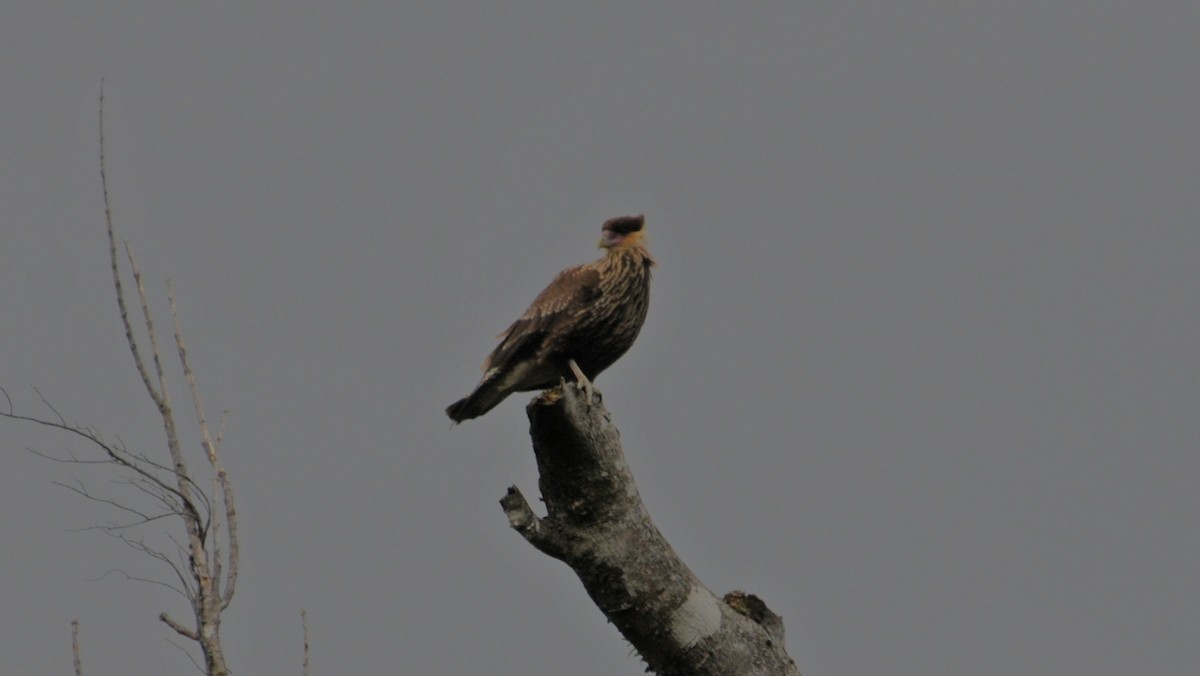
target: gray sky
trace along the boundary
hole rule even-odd
[[[511,533],[497,501],[509,483],[537,491],[522,395],[453,430],[441,410],[472,387],[493,338],[562,267],[590,260],[605,217],[645,212],[657,267],[650,317],[637,346],[598,379],[653,517],[675,548],[716,593],[745,588],[786,618],[789,649],[805,674],[1193,674],[1200,665],[1200,312],[1200,68],[1198,3],[809,3],[738,10],[695,4],[356,5],[6,2],[0,14],[0,379],[23,412],[38,412],[34,384],[72,420],[157,451],[162,436],[124,345],[108,275],[97,165],[97,93],[105,77],[110,187],[121,237],[132,240],[161,313],[165,277],[173,278],[195,367],[209,411],[231,411],[224,456],[239,495],[244,554],[240,589],[223,627],[231,666],[240,674],[300,673],[300,608],[309,612],[314,674],[639,674],[643,668],[568,570]],[[79,618],[87,673],[190,673],[157,613],[187,614],[171,593],[106,571],[152,574],[157,570],[102,534],[69,532],[113,517],[50,483],[93,477],[83,468],[51,464],[21,450],[86,449],[40,429],[1,423],[0,672],[70,673],[69,620]]]

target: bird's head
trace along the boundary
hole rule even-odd
[[[602,236],[599,243],[600,248],[610,249],[638,246],[644,242],[644,215],[624,216],[610,219],[602,225]]]

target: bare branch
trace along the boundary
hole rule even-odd
[[[211,574],[212,563],[206,545],[209,523],[193,498],[194,494],[205,495],[192,479],[180,445],[164,368],[144,285],[131,248],[127,242],[126,252],[140,301],[158,381],[158,407],[176,480],[176,492],[186,516],[183,520],[188,537],[188,566],[194,585],[193,607],[198,627],[188,635],[198,641],[205,658],[205,665],[210,676],[225,676],[227,672],[219,639],[220,612],[232,599],[232,584],[228,585],[224,595],[220,595],[220,581]],[[202,436],[209,460],[223,486],[228,526],[233,539],[232,502],[227,480],[215,457],[202,408],[198,408]],[[176,345],[194,403],[198,403],[198,392],[188,364],[173,293],[168,282],[168,298],[171,306]],[[236,565],[235,546],[231,545],[228,579],[232,580]],[[171,625],[165,613],[162,620]]]
[[[565,553],[558,538],[552,536],[546,531],[544,521],[536,515],[519,489],[515,486],[510,486],[506,495],[499,501],[508,517],[510,526],[520,534],[532,545],[540,551],[550,556],[561,559]]]
[[[303,663],[302,676],[309,676],[309,637],[306,610],[302,609],[300,613],[302,622],[303,642]]]
[[[93,464],[99,465],[104,464],[117,464],[110,459],[90,460],[79,459],[70,449],[64,449],[68,457],[62,458],[48,454],[30,447],[26,447],[25,451],[42,458],[54,462],[86,465]],[[0,412],[0,416],[16,419],[21,418]]]
[[[149,395],[156,405],[160,405],[161,398],[153,384],[140,353],[129,316],[121,278],[113,223],[111,203],[108,190],[105,153],[104,124],[104,96],[102,82],[100,98],[99,126],[100,148],[100,175],[104,204],[112,275],[120,314],[128,346],[131,351],[138,372]]]
[[[202,674],[206,673],[204,669],[192,654],[183,646],[170,639],[166,639],[168,643],[182,652],[189,660],[196,671]]]
[[[72,643],[72,648],[74,672],[76,676],[82,676],[83,673],[80,653],[79,634],[79,624],[78,620],[71,621]]]
[[[144,285],[131,246],[127,241],[125,248],[140,302],[159,385],[158,395],[155,399],[167,438],[168,451],[173,464],[178,493],[191,518],[184,521],[188,532],[198,580],[207,576],[205,558],[203,551],[203,540],[200,534],[202,519],[192,500],[192,482],[179,442],[164,368]]]
[[[36,386],[32,388],[39,398],[40,401],[54,414],[58,421],[59,426],[64,428],[71,427],[66,421],[64,417],[52,403],[48,401],[42,393]],[[90,431],[85,428],[85,433]]]
[[[228,416],[228,410],[223,410],[219,421],[218,430],[214,445],[215,449],[219,450],[221,443],[222,443]]]
[[[181,635],[194,641],[199,641],[199,637],[196,631],[185,627],[173,620],[167,613],[164,612],[159,615],[160,622],[161,621]]]
[[[52,484],[66,489],[94,502],[111,506],[139,517],[138,521],[116,527],[127,528],[147,523],[167,515],[150,516],[140,511],[108,498],[102,498],[91,494],[83,483],[76,479],[76,486],[53,480]]]
[[[225,508],[225,518],[229,548],[226,560],[227,569],[221,593],[220,562],[214,558],[213,588],[220,596],[222,609],[230,605],[235,590],[238,568],[237,516],[232,487],[227,474],[219,459],[216,443],[211,436],[201,397],[188,357],[174,292],[168,279],[168,300],[171,312],[177,351],[193,403],[204,449],[215,478],[213,483],[219,483]],[[218,440],[223,432],[224,414],[218,434]],[[214,556],[219,550],[219,546],[214,546]]]
[[[168,583],[155,579],[131,575],[120,569],[112,568],[96,578],[88,578],[89,583],[102,580],[112,574],[117,574],[121,576],[127,581],[152,584],[158,586],[164,587],[190,601],[190,598],[186,592]],[[128,539],[115,536],[127,545],[138,551],[164,561],[174,569],[173,564],[163,555],[150,548]]]
[[[207,421],[191,367],[187,357],[187,351],[182,332],[181,324],[172,283],[168,278],[167,283],[167,296],[171,314],[177,352],[192,399],[205,450],[209,451],[213,442],[209,436]]]
[[[158,396],[156,403],[164,417],[168,416],[171,409],[165,374],[153,321],[140,271],[136,263],[131,243],[126,241],[124,247],[134,281],[139,300],[151,350],[152,360],[158,380]]]
[[[130,470],[169,493],[173,494],[185,504],[190,504],[190,493],[186,496],[144,467],[144,463],[174,474],[172,469],[153,463],[142,456],[133,456],[123,449],[107,443],[89,428],[77,427],[66,422],[60,412],[35,389],[44,404],[55,414],[57,420],[47,420],[31,416],[9,412],[0,412],[0,417],[29,422],[54,429],[61,430],[84,439],[100,448],[111,462]],[[187,486],[193,485],[190,479],[186,476],[181,479],[176,479]],[[68,462],[36,451],[31,451],[36,454],[54,460]],[[80,461],[81,464],[89,464],[88,461]],[[105,461],[91,461],[99,464]]]
[[[221,593],[221,586],[223,567],[223,559],[220,546],[219,528],[220,524],[216,522],[210,531],[208,540],[210,553],[210,564],[212,569],[213,587],[214,596],[220,597]]]

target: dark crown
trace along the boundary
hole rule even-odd
[[[644,223],[644,215],[638,215],[636,216],[624,216],[610,219],[604,223],[602,230],[607,231],[611,231],[619,235],[624,235],[642,230]]]

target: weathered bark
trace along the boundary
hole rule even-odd
[[[512,527],[537,549],[569,565],[578,575],[592,600],[645,660],[650,670],[662,676],[686,675],[799,676],[798,668],[785,651],[782,621],[755,596],[733,591],[722,600],[708,590],[678,557],[650,519],[637,491],[619,441],[619,434],[597,394],[592,403],[579,387],[568,383],[534,400],[527,408],[540,477],[539,484],[548,515],[539,519],[516,487],[511,487],[501,502]]]

